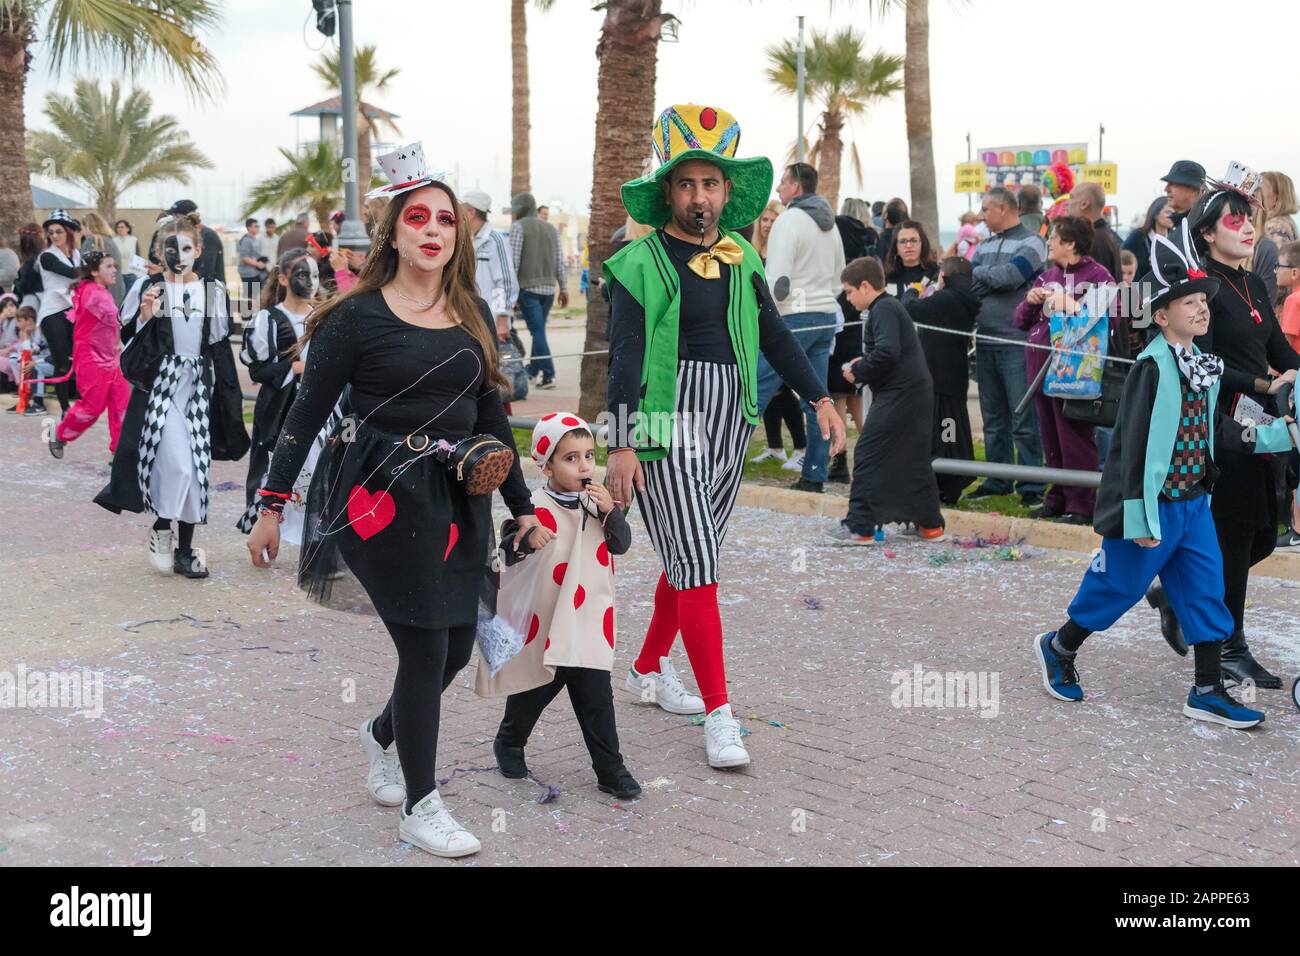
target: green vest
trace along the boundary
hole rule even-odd
[[[631,442],[642,462],[665,458],[671,444],[675,414],[681,298],[679,278],[674,262],[656,231],[626,246],[602,264],[605,281],[617,280],[644,309],[646,326],[638,411],[632,424]],[[727,269],[730,294],[726,320],[738,368],[742,394],[741,412],[747,422],[758,424],[757,383],[759,332],[758,321],[759,305],[753,282],[755,276],[765,282],[762,263],[755,250],[739,235],[722,229],[719,236],[730,236],[743,249],[742,263]]]

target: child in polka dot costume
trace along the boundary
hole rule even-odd
[[[497,614],[505,620],[523,622],[525,647],[494,676],[480,661],[475,692],[484,697],[508,696],[505,713],[494,743],[494,753],[503,776],[521,779],[529,774],[523,752],[535,724],[548,704],[566,687],[591,758],[599,789],[624,799],[640,794],[640,787],[625,766],[619,750],[610,680],[615,644],[614,556],[627,553],[632,533],[621,509],[604,486],[594,482],[595,442],[591,427],[576,415],[560,412],[545,416],[533,430],[532,459],[541,467],[547,482],[531,496],[540,525],[521,537],[517,523],[509,519],[502,528],[501,554],[503,561]]]

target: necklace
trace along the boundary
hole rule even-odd
[[[1249,290],[1248,280],[1242,284],[1245,286],[1245,294],[1236,286],[1227,269],[1220,264],[1221,268],[1217,270],[1221,273],[1221,277],[1241,300],[1247,305],[1252,319],[1256,325],[1262,324],[1262,316],[1253,303]]]
[[[428,300],[421,300],[407,295],[400,290],[394,281],[392,285],[394,292],[402,299],[411,303],[421,310],[426,310],[432,307],[438,301],[438,297]]]

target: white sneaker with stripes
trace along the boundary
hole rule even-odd
[[[781,466],[783,470],[793,472],[801,472],[804,464],[805,454],[804,450],[798,450]]]
[[[705,722],[706,752],[709,765],[715,768],[732,768],[748,765],[751,761],[743,742],[739,723],[733,715],[729,703],[719,707],[707,716]]]

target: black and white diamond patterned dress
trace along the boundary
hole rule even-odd
[[[174,353],[165,357],[158,379],[151,390],[140,441],[140,483],[147,510],[159,517],[191,523],[206,522],[211,454],[210,422],[211,386],[204,381],[201,352],[205,299],[202,280],[184,284],[165,283],[165,308],[154,320],[162,320],[170,313]],[[209,342],[217,343],[229,335],[229,321],[222,302],[211,317]]]

